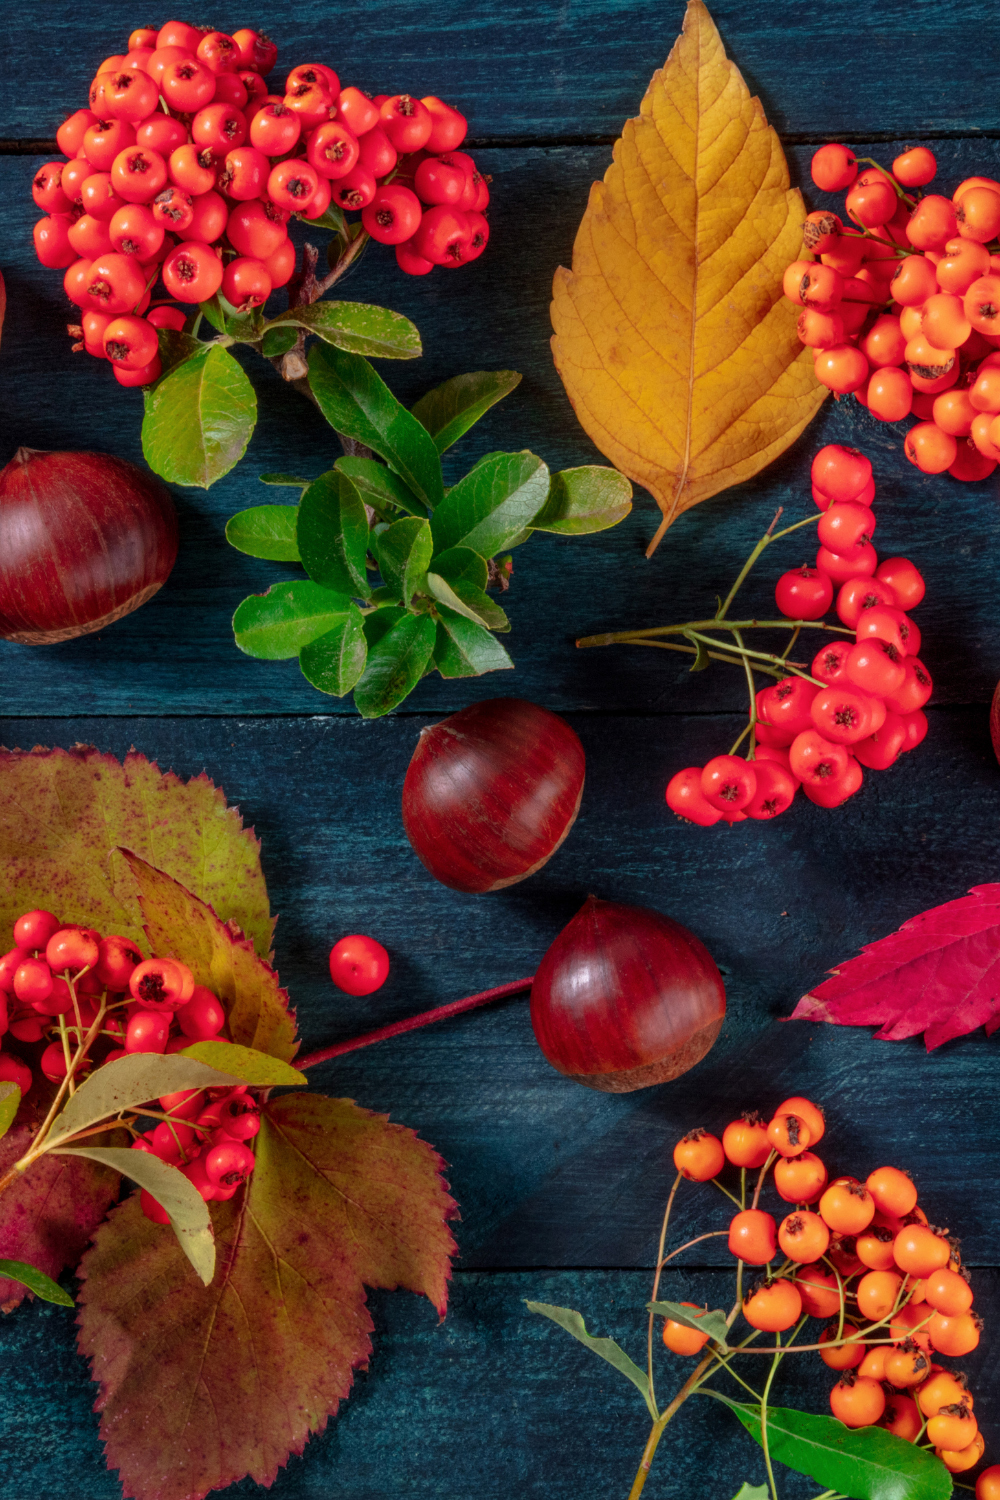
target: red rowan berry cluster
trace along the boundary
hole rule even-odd
[[[800,340],[815,351],[816,377],[838,396],[852,392],[880,421],[895,422],[917,416],[903,443],[907,458],[925,473],[947,472],[968,482],[989,476],[1000,456],[1000,182],[977,175],[961,182],[951,197],[922,193],[938,170],[933,154],[922,146],[896,157],[890,173],[873,162],[864,169],[848,147],[830,142],[814,153],[812,179],[824,192],[846,191],[847,226],[833,211],[810,212],[804,226],[805,255],[786,268],[784,294],[803,310],[797,323]]]
[[[19,917],[13,927],[14,947],[0,958],[0,1032],[23,1044],[38,1044],[51,1037],[37,1061],[41,1074],[56,1085],[72,1084],[92,1069],[134,1053],[175,1053],[199,1041],[228,1041],[221,1034],[227,1017],[219,1000],[206,986],[196,985],[190,969],[176,958],[145,958],[129,938],[101,935],[93,929],[64,925],[46,910],[32,910]],[[187,1091],[159,1098],[160,1122],[147,1134],[135,1134],[134,1149],[150,1152],[184,1172],[205,1200],[230,1198],[254,1167],[254,1157],[246,1144],[259,1130],[259,1108],[245,1086]],[[31,1066],[12,1052],[0,1052],[0,1082],[13,1082],[25,1096],[34,1083]],[[168,1215],[145,1191],[140,1200],[147,1217],[166,1224]]]
[[[779,1335],[802,1326],[808,1316],[826,1323],[816,1343],[789,1350],[790,1339],[777,1353],[815,1351],[840,1377],[829,1395],[832,1414],[850,1428],[878,1425],[907,1441],[931,1448],[953,1474],[979,1463],[984,1448],[964,1374],[947,1369],[934,1357],[962,1358],[978,1346],[982,1324],[972,1309],[973,1295],[955,1238],[929,1224],[908,1174],[892,1166],[877,1167],[863,1182],[853,1175],[829,1179],[827,1167],[814,1150],[826,1130],[822,1111],[805,1097],[784,1100],[768,1124],[751,1112],[728,1124],[720,1139],[701,1128],[687,1133],[673,1151],[679,1177],[700,1182],[715,1181],[728,1163],[741,1170],[740,1195],[728,1231],[728,1249],[742,1266],[763,1267],[763,1279],[738,1298],[742,1315],[751,1329]],[[668,1318],[663,1327],[663,1343],[676,1354],[700,1354],[710,1336]],[[790,1209],[781,1220],[758,1206],[769,1172],[777,1195]],[[998,1500],[1000,1465],[979,1476],[978,1500]],[[751,1206],[746,1208],[748,1170],[760,1170]]]
[[[165,27],[133,30],[126,53],[104,59],[89,90],[88,107],[71,114],[56,134],[67,161],[48,162],[34,176],[32,196],[45,215],[34,227],[35,252],[44,266],[64,270],[65,293],[81,311],[80,340],[85,351],[110,361],[120,385],[147,385],[160,375],[157,328],[183,328],[185,311],[168,303],[150,304],[158,279],[176,303],[198,304],[220,293],[240,312],[256,308],[294,275],[296,255],[286,227],[292,214],[317,221],[334,205],[360,213],[365,232],[395,249],[398,266],[413,276],[462,265],[480,256],[489,238],[487,181],[460,147],[467,131],[465,117],[436,97],[368,95],[353,86],[342,88],[335,70],[316,62],[293,67],[278,94],[263,80],[276,63],[277,47],[250,28],[230,34],[171,21]]]
[[[813,498],[820,511],[816,562],[781,574],[774,593],[779,613],[801,625],[818,621],[834,604],[846,638],[822,645],[809,667],[756,693],[747,732],[752,733],[749,759],[731,753],[713,757],[704,767],[687,767],[669,782],[665,799],[675,813],[702,826],[753,819],[768,820],[789,809],[800,785],[809,801],[826,808],[839,806],[862,787],[863,768],[884,770],[925,738],[928,726],[923,709],[932,692],[932,678],[919,659],[920,631],[908,614],[924,597],[924,579],[910,560],[895,556],[880,563],[871,540],[876,525],[871,462],[859,451],[831,444],[818,451],[812,463]],[[756,668],[755,653],[747,653],[748,670]]]

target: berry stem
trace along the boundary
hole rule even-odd
[[[727,630],[774,629],[785,629],[797,633],[804,629],[816,629],[853,636],[855,632],[841,625],[830,625],[823,621],[790,620],[786,618],[763,620],[754,618],[736,621],[722,621],[717,617],[692,621],[681,624],[605,633],[577,639],[576,644],[579,648],[621,643],[635,644],[669,634],[685,634],[698,629],[710,629],[722,624]]]
[[[664,1253],[668,1226],[673,1204],[682,1179],[682,1174],[678,1172],[668,1198],[662,1223],[657,1255],[657,1261],[651,1297],[652,1303],[657,1300],[659,1284],[664,1261]],[[651,1414],[655,1421],[659,1415],[655,1399],[653,1356],[654,1314],[650,1311],[648,1320],[647,1343],[647,1363]]]
[[[505,999],[529,990],[535,976],[528,976],[426,1011],[308,1054],[304,1058],[296,1059],[296,1067],[302,1070],[373,1044],[381,1042],[501,999]]]

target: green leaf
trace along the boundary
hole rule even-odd
[[[725,1313],[720,1310],[700,1312],[696,1309],[669,1301],[647,1303],[646,1311],[663,1316],[701,1333],[705,1333],[723,1349],[727,1347],[728,1326]]]
[[[443,453],[483,416],[488,409],[516,388],[522,378],[519,373],[511,371],[475,372],[456,376],[430,391],[413,406],[412,412],[434,439],[438,452]]]
[[[343,594],[367,598],[370,592],[366,568],[366,557],[370,541],[368,518],[360,494],[349,478],[334,468],[318,477],[303,494],[298,510],[296,537],[302,562],[313,581]]]
[[[264,595],[252,595],[240,603],[232,619],[236,645],[248,655],[264,660],[288,659],[297,655],[302,648],[334,628],[352,606],[349,599],[309,580],[296,580],[275,584]]]
[[[365,719],[382,716],[398,705],[419,682],[432,656],[436,633],[435,622],[427,615],[420,616],[405,614],[369,651],[365,671],[355,687],[354,702],[359,711]]]
[[[113,1061],[96,1070],[80,1084],[52,1125],[48,1140],[55,1144],[122,1112],[166,1094],[189,1088],[213,1087],[243,1081],[238,1076],[216,1066],[178,1053],[169,1055],[151,1054],[133,1054]],[[223,1043],[220,1050],[232,1052],[233,1044]]]
[[[177,1168],[168,1165],[150,1153],[121,1148],[88,1146],[59,1149],[59,1155],[83,1156],[110,1167],[134,1181],[151,1194],[170,1216],[170,1221],[182,1249],[204,1285],[212,1284],[216,1256],[213,1230],[207,1204],[193,1185]]]
[[[225,333],[225,315],[219,295],[216,295],[200,304],[200,309],[208,323],[219,333]]]
[[[0,1259],[0,1277],[11,1279],[25,1286],[35,1295],[45,1301],[68,1307],[74,1307],[76,1302],[54,1280],[36,1268],[20,1260]]]
[[[331,203],[323,214],[314,219],[307,220],[301,215],[295,216],[312,228],[323,228],[331,230],[346,239],[348,235],[348,228],[344,213],[336,204]]]
[[[594,533],[616,525],[628,515],[632,507],[632,487],[629,481],[615,469],[604,466],[589,465],[562,471],[552,475],[547,501],[532,523],[532,529],[567,535],[578,535]]]
[[[280,327],[271,327],[266,329],[263,335],[261,346],[261,354],[268,359],[280,357],[294,347],[298,336],[295,326],[291,325]]]
[[[162,372],[160,379],[176,365],[205,349],[205,343],[183,330],[158,329],[157,333]]]
[[[507,633],[512,628],[505,612],[488,593],[467,579],[460,578],[447,584],[453,596],[458,599],[463,607],[460,612],[466,614],[466,618],[475,618],[489,630]],[[450,600],[442,598],[440,602],[454,609],[459,608]]]
[[[226,537],[228,542],[243,553],[262,559],[280,561],[300,561],[296,537],[298,505],[263,505],[249,508],[234,515],[226,525]]]
[[[826,1487],[859,1500],[948,1500],[954,1486],[946,1467],[931,1453],[877,1427],[850,1429],[835,1418],[795,1410],[769,1407],[767,1413],[768,1448],[772,1458]],[[761,1423],[759,1406],[735,1402],[715,1391],[710,1394],[731,1408],[754,1439],[760,1443]]]
[[[406,518],[392,524],[374,539],[376,556],[384,580],[408,606],[415,589],[426,573],[431,560],[432,544],[430,524],[426,519]]]
[[[232,469],[245,452],[255,426],[257,405],[253,387],[238,363],[226,349],[215,345],[201,345],[199,351],[170,370],[146,395],[142,435],[143,453],[151,468],[169,482],[206,488]]]
[[[13,1123],[18,1111],[21,1100],[21,1092],[17,1085],[10,1082],[0,1082],[0,1139],[5,1135]]]
[[[307,488],[313,481],[309,479],[282,473],[267,473],[258,476],[260,482],[266,485],[281,487],[291,487],[301,489]]]
[[[696,652],[695,658],[689,670],[692,672],[699,672],[708,668],[710,664],[710,659],[707,647],[703,640],[698,640],[693,642]]]
[[[489,630],[440,605],[439,620],[433,661],[442,677],[447,679],[481,675],[486,672],[513,668],[514,664],[503,646]]]
[[[770,1500],[770,1492],[767,1485],[752,1486],[745,1482],[733,1500]]]
[[[237,1077],[241,1082],[260,1087],[273,1086],[304,1085],[307,1081],[306,1075],[281,1059],[246,1046],[215,1040],[205,1040],[194,1043],[173,1055],[192,1059],[214,1069]]]
[[[397,507],[408,514],[422,518],[427,514],[426,508],[408,486],[390,469],[378,460],[351,456],[346,456],[337,460],[335,468],[349,477],[359,491],[363,500],[380,514],[384,513],[387,507]],[[392,519],[394,514],[390,511],[386,519]]]
[[[655,1421],[656,1413],[651,1396],[647,1376],[613,1339],[592,1336],[587,1333],[583,1317],[576,1311],[558,1306],[526,1301],[527,1308],[531,1311],[551,1319],[628,1378],[640,1391]]]
[[[364,618],[357,606],[352,603],[348,612],[334,628],[306,646],[299,653],[300,669],[309,682],[320,691],[339,697],[346,695],[354,686],[364,670],[367,654],[367,643],[364,632]]]
[[[415,325],[403,315],[382,307],[362,303],[334,301],[319,301],[287,311],[268,324],[269,331],[291,324],[300,326],[317,335],[327,343],[356,354],[371,357],[407,359],[421,356],[422,347],[419,333]]]
[[[338,432],[356,440],[380,454],[430,510],[444,497],[439,454],[426,430],[397,400],[364,357],[321,344],[313,344],[309,356],[309,384],[324,415]]]
[[[459,583],[464,581],[484,591],[488,581],[488,566],[486,561],[478,552],[466,547],[455,547],[439,553],[433,558],[434,570],[438,575],[445,578],[455,587]]]
[[[401,620],[406,617],[406,612],[395,603],[388,603],[383,605],[364,617],[363,630],[369,651]]]
[[[549,488],[549,471],[541,459],[526,450],[519,453],[494,455],[488,462],[477,466],[452,488],[433,516],[432,523],[436,552],[459,546],[469,547],[487,559],[500,551],[526,526],[530,524],[545,502]]]

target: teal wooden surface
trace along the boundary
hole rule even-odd
[[[338,452],[328,427],[265,366],[255,369],[262,420],[244,464],[210,491],[176,491],[183,545],[174,577],[149,606],[100,635],[37,651],[0,642],[0,743],[94,743],[121,756],[133,745],[183,776],[207,769],[257,829],[278,924],[275,953],[310,1048],[528,972],[588,893],[659,907],[698,932],[725,971],[730,1011],[716,1051],[679,1083],[628,1097],[591,1094],[554,1074],[535,1047],[523,998],[318,1068],[315,1083],[414,1126],[443,1153],[462,1212],[452,1307],[444,1324],[408,1293],[374,1296],[375,1357],[331,1426],[278,1476],[279,1500],[625,1496],[646,1435],[645,1413],[632,1388],[557,1328],[525,1313],[524,1298],[572,1305],[637,1354],[673,1140],[696,1122],[719,1130],[737,1110],[805,1090],[829,1109],[831,1168],[864,1171],[888,1159],[913,1171],[932,1215],[961,1232],[988,1332],[1000,1313],[994,1039],[965,1038],[928,1057],[919,1043],[876,1044],[867,1033],[782,1023],[800,995],[832,965],[920,910],[995,877],[1000,775],[989,742],[985,707],[1000,669],[995,557],[1000,536],[996,481],[970,487],[918,475],[902,458],[901,432],[878,425],[854,402],[830,403],[800,441],[763,476],[684,515],[651,563],[642,556],[657,513],[645,494],[624,526],[580,543],[539,536],[517,552],[509,606],[516,673],[451,684],[428,678],[399,715],[372,725],[310,688],[293,663],[254,663],[235,650],[228,621],[238,599],[295,570],[242,558],[224,544],[225,519],[265,497],[255,475],[274,467],[318,473]],[[255,19],[223,4],[211,17],[221,27],[259,20],[279,41],[282,65],[310,56],[337,63],[345,80],[443,94],[468,112],[479,161],[494,177],[489,252],[458,277],[402,278],[386,250],[369,253],[343,291],[408,313],[424,335],[424,358],[380,370],[406,400],[462,368],[518,368],[525,382],[454,451],[456,467],[494,448],[530,446],[555,467],[595,460],[550,363],[548,307],[553,269],[568,262],[590,182],[607,168],[612,140],[671,46],[683,9],[606,0],[540,5],[374,3],[336,14],[309,2]],[[642,650],[575,651],[577,634],[686,618],[726,585],[780,503],[790,520],[809,513],[808,458],[823,441],[856,442],[876,464],[879,551],[912,555],[929,582],[918,616],[935,685],[928,742],[834,814],[801,803],[774,825],[703,831],[677,823],[662,804],[669,774],[731,744],[745,708],[741,675],[721,666],[700,677]],[[791,174],[818,206],[807,172],[813,142],[835,136],[888,160],[902,142],[931,141],[947,188],[971,172],[1000,176],[994,71],[996,21],[979,3],[798,8],[724,0],[712,9],[729,50],[786,140]],[[19,445],[98,449],[139,460],[140,395],[119,390],[97,363],[69,354],[59,279],[30,255],[32,157],[10,146],[47,137],[83,91],[92,66],[140,19],[121,5],[60,4],[0,16],[6,83],[0,102],[0,260],[10,300],[0,353],[0,463]],[[399,788],[419,728],[439,715],[498,692],[516,692],[568,714],[588,753],[585,802],[570,840],[532,882],[487,898],[463,897],[434,884],[407,845],[399,819]],[[120,1500],[121,1484],[104,1468],[90,1383],[63,1309],[26,1305],[0,1325],[0,1500]],[[729,1417],[695,1402],[663,1442],[646,1495],[721,1500],[764,1476],[759,1452]],[[392,954],[390,982],[369,1001],[349,1001],[325,977],[325,956],[336,935],[371,930]],[[988,1333],[969,1366],[989,1458],[1000,1459],[1000,1376]],[[697,1249],[664,1293],[719,1305],[730,1288],[722,1253]],[[831,1377],[807,1358],[780,1398],[822,1411]],[[749,594],[759,612],[776,575],[806,555],[796,542],[769,556]],[[681,1200],[676,1233],[696,1232],[704,1197]],[[785,1474],[781,1500],[804,1500],[816,1487]],[[680,1366],[663,1356],[664,1387]]]

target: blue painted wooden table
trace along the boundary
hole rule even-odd
[[[830,403],[800,441],[763,476],[684,515],[650,563],[642,555],[657,515],[646,495],[620,528],[574,543],[540,535],[518,555],[509,606],[516,677],[424,682],[399,714],[372,724],[310,688],[294,663],[254,663],[235,650],[229,622],[235,603],[288,571],[239,556],[223,540],[227,517],[265,498],[255,475],[276,468],[320,472],[337,454],[331,429],[269,371],[256,372],[262,417],[245,462],[210,491],[178,491],[182,553],[169,585],[143,610],[99,635],[40,650],[0,643],[0,741],[8,745],[93,743],[122,757],[131,745],[184,776],[206,769],[257,830],[278,923],[276,957],[310,1048],[528,972],[587,893],[659,907],[698,932],[725,972],[729,1001],[727,1024],[712,1056],[679,1083],[624,1097],[593,1094],[556,1075],[538,1053],[522,998],[327,1064],[316,1081],[417,1128],[443,1152],[462,1212],[452,1306],[444,1324],[408,1293],[374,1296],[375,1360],[338,1416],[277,1478],[276,1498],[491,1500],[626,1494],[646,1434],[646,1414],[629,1386],[555,1328],[524,1313],[523,1298],[573,1306],[637,1353],[674,1139],[693,1123],[719,1130],[737,1110],[805,1091],[828,1109],[832,1168],[908,1167],[940,1222],[960,1224],[981,1310],[1000,1313],[994,1046],[978,1034],[926,1056],[920,1043],[876,1044],[866,1032],[781,1024],[800,995],[833,964],[920,910],[995,877],[1000,775],[989,744],[986,706],[1000,667],[994,552],[1000,542],[996,486],[922,477],[903,460],[899,433],[877,426],[855,402]],[[518,368],[525,382],[462,443],[463,462],[496,448],[532,447],[556,468],[595,460],[550,363],[548,305],[553,268],[567,263],[588,190],[682,23],[682,5],[613,0],[491,5],[485,0],[375,0],[349,11],[279,0],[265,19],[286,61],[320,55],[369,88],[443,94],[469,114],[475,155],[494,178],[489,253],[458,277],[402,278],[388,253],[370,255],[347,293],[399,308],[419,324],[426,355],[387,374],[405,400],[464,368]],[[741,675],[720,667],[702,677],[641,650],[575,651],[579,634],[692,617],[726,586],[779,503],[791,520],[809,513],[809,456],[825,441],[856,442],[876,464],[881,549],[913,556],[928,580],[919,619],[936,688],[928,742],[833,814],[801,803],[778,823],[702,831],[673,820],[662,803],[667,776],[731,743],[745,709]],[[934,145],[946,187],[974,171],[998,176],[993,20],[961,0],[788,8],[750,0],[719,0],[714,13],[727,46],[786,142],[793,179],[806,186],[814,144],[834,136],[883,159],[917,139]],[[138,18],[116,0],[53,3],[40,12],[8,6],[0,19],[6,84],[0,99],[0,259],[10,297],[0,359],[0,463],[19,445],[108,450],[139,462],[140,393],[118,391],[98,364],[69,355],[57,279],[30,255],[32,150],[79,101],[95,57],[115,51]],[[533,881],[487,898],[459,896],[433,883],[408,847],[399,818],[399,787],[420,727],[476,699],[513,691],[567,714],[587,748],[587,791],[573,836]],[[104,1466],[89,1380],[63,1309],[25,1305],[0,1327],[0,1500],[119,1500],[120,1482]],[[665,1440],[646,1493],[722,1500],[764,1473],[759,1453],[723,1414],[697,1408]],[[379,935],[393,957],[389,983],[367,1002],[338,995],[324,973],[333,938],[358,929]],[[698,1251],[663,1283],[668,1296],[722,1300],[725,1253]],[[969,1362],[988,1453],[1000,1458],[1000,1372],[983,1347]],[[823,1410],[828,1379],[818,1364],[784,1395]],[[226,0],[211,19],[228,30],[248,19]],[[792,1500],[815,1487],[789,1474],[781,1491]],[[678,1233],[695,1225],[695,1196],[682,1202]]]

